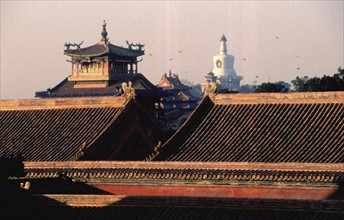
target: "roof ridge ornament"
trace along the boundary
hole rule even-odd
[[[144,51],[144,48],[145,44],[138,43],[134,44],[135,43],[129,43],[128,39],[127,41],[126,39],[127,46],[128,44],[128,49],[131,50],[135,50]],[[136,48],[133,48],[134,47]]]
[[[135,90],[132,86],[132,82],[130,81],[129,80],[128,84],[125,82],[122,83],[122,87],[123,95],[121,95],[125,98],[126,102],[125,100],[126,104],[130,99],[135,97],[136,95]]]
[[[210,83],[206,83],[204,93],[204,97],[209,96],[209,98],[213,101],[215,101],[215,96],[217,95],[216,91],[217,93],[217,84],[214,82]]]
[[[66,50],[70,50],[70,47],[76,47],[76,49],[80,50],[81,49],[81,45],[82,45],[84,41],[83,41],[79,44],[75,43],[71,44],[70,42],[67,43],[66,41],[64,45],[66,48]]]

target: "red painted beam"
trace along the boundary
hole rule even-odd
[[[326,200],[339,189],[335,187],[309,187],[287,186],[235,186],[231,185],[223,186],[216,186],[178,185],[161,186],[133,185],[92,185],[95,187],[104,191],[117,195],[153,196],[174,196],[197,197],[211,197],[234,198],[249,198],[272,199],[292,199],[315,200]]]

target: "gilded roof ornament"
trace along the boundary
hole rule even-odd
[[[215,101],[216,91],[217,91],[217,87],[216,83],[212,82],[214,83],[206,83],[205,87],[204,96],[204,97],[209,96],[209,98],[213,101]]]
[[[26,181],[25,184],[22,182],[20,183],[20,187],[25,190],[29,190],[31,185],[29,181]]]
[[[132,98],[135,97],[136,93],[135,95],[135,90],[132,86],[132,82],[130,81],[129,80],[128,85],[126,82],[122,83],[122,85],[123,95],[122,95],[126,100],[126,102]]]

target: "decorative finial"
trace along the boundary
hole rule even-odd
[[[135,90],[132,86],[132,82],[130,80],[127,85],[126,81],[125,83],[124,81],[122,84],[123,95],[122,95],[126,100],[127,103],[131,98],[134,98],[136,94],[135,95]]]
[[[225,34],[223,34],[220,41],[227,41]]]
[[[20,183],[20,187],[23,189],[28,190],[30,189],[30,184],[31,186],[30,182],[26,181],[24,185],[24,183]]]
[[[215,101],[215,99],[217,87],[216,83],[212,83],[214,82],[210,83],[206,83],[205,87],[204,96],[204,97],[209,96],[209,98],[213,101]]]
[[[227,53],[227,46],[226,44],[227,40],[224,34],[223,35],[221,38],[220,43],[220,54],[222,55],[226,55]]]
[[[102,35],[102,39],[106,41],[108,39],[106,38],[108,33],[107,34],[106,27],[106,22],[107,21],[103,20],[104,24],[102,25],[103,27],[101,34]]]
[[[220,41],[227,41],[227,40],[224,34],[222,35],[224,36],[222,36]]]

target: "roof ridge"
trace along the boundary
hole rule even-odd
[[[26,99],[4,100],[0,100],[0,111],[7,110],[32,110],[51,109],[55,109],[78,108],[88,108],[111,107],[122,107],[126,106],[125,97],[114,96],[110,97],[86,97],[60,98],[38,99]]]
[[[292,171],[305,171],[344,172],[344,163],[297,163],[293,162],[287,163],[253,162],[197,162],[153,161],[77,161],[45,161],[43,162],[23,161],[25,169],[123,169],[127,168],[134,169],[169,169],[198,169],[217,170],[221,169],[238,170],[269,170]]]
[[[215,105],[232,104],[264,104],[271,103],[275,104],[288,103],[296,103],[294,104],[301,103],[344,103],[344,91],[339,91],[337,92],[303,92],[281,93],[250,93],[242,94],[244,93],[228,94],[217,94],[215,101],[214,100]]]

